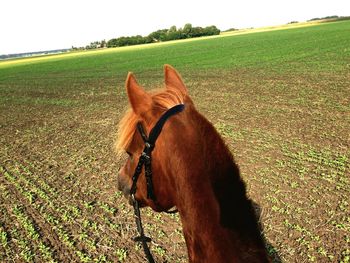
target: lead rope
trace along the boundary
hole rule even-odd
[[[146,160],[150,157],[144,152],[143,152],[140,157],[132,179],[133,183],[131,188],[130,190],[130,194],[132,201],[133,206],[136,225],[139,236],[132,238],[133,241],[137,242],[141,242],[144,252],[149,263],[155,263],[154,259],[151,253],[147,243],[151,242],[151,238],[145,236],[143,227],[142,225],[140,209],[139,204],[135,197],[137,186],[136,188],[136,184],[140,174],[141,174],[143,165],[145,165],[145,171],[148,170],[146,167],[149,162]]]
[[[151,238],[145,236],[142,224],[140,210],[139,205],[137,200],[136,200],[134,195],[132,195],[133,206],[134,210],[135,219],[137,227],[137,230],[139,234],[139,236],[133,238],[133,241],[137,242],[141,242],[144,252],[149,263],[155,263],[154,259],[151,253],[147,243],[150,242],[151,242]]]
[[[135,197],[136,189],[136,183],[140,174],[141,174],[143,165],[145,166],[145,173],[147,188],[147,197],[152,199],[156,206],[158,206],[154,193],[153,188],[152,176],[151,163],[151,159],[150,154],[146,154],[147,150],[145,149],[141,155],[134,174],[133,179],[132,177],[133,183],[130,191],[130,195],[131,195],[135,218],[137,229],[139,236],[132,238],[133,241],[137,242],[141,242],[144,252],[149,263],[153,263],[155,262],[149,248],[147,243],[153,240],[149,237],[145,236],[142,224],[141,215],[140,211],[139,204]],[[172,214],[179,212],[177,209],[170,211],[165,211],[165,213]],[[149,149],[153,148],[150,146],[145,146]]]

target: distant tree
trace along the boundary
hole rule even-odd
[[[230,28],[222,32],[227,32],[240,30],[235,28],[234,28]]]
[[[190,34],[189,35],[190,38],[198,37],[202,36],[203,30],[203,28],[201,27],[193,27]]]
[[[313,18],[307,21],[312,21],[321,20],[321,18]]]
[[[215,26],[213,25],[211,26],[205,27],[203,30],[203,35],[206,36],[216,35],[220,34],[220,30]]]
[[[107,47],[109,48],[113,47],[117,47],[118,45],[117,46],[118,40],[115,38],[111,39],[107,42]]]
[[[182,30],[182,32],[185,37],[186,38],[190,37],[190,36],[192,29],[192,24],[188,23],[187,23]]]
[[[179,30],[175,27],[177,26],[172,26],[168,31],[165,37],[165,41],[181,39],[182,37],[182,31],[181,27]]]
[[[168,31],[168,33],[173,33],[177,31],[177,29],[175,25],[173,27],[172,25]]]
[[[107,43],[106,40],[102,40],[100,44],[100,47],[103,48],[107,47]]]
[[[154,42],[153,38],[148,35],[149,36],[144,37],[144,42],[145,44],[152,43]]]
[[[148,37],[152,39],[153,39],[154,42],[161,41],[163,41],[166,37],[166,35],[168,31],[168,29],[162,29],[151,33]]]

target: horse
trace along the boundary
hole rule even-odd
[[[146,92],[138,83],[133,73],[129,72],[125,85],[130,107],[120,121],[118,127],[118,136],[116,142],[116,148],[118,153],[124,152],[128,154],[126,162],[120,170],[118,176],[118,188],[130,200],[134,172],[138,165],[138,156],[143,155],[144,145],[144,139],[141,132],[137,132],[137,125],[141,124],[145,133],[149,134],[159,119],[170,109],[177,105],[183,105],[183,110],[172,115],[165,123],[154,146],[151,165],[153,190],[156,201],[148,196],[147,190],[149,186],[145,172],[140,170],[139,180],[135,183],[137,190],[134,197],[142,207],[148,206],[157,212],[166,211],[173,207],[177,208],[181,221],[188,254],[189,262],[193,263],[254,262],[270,262],[252,202],[247,196],[245,183],[241,177],[238,166],[224,141],[214,127],[202,114],[198,112],[179,73],[171,65],[164,65],[165,88]]]

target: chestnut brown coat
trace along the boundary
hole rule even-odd
[[[136,197],[142,206],[149,206],[158,212],[165,211],[176,205],[180,215],[190,263],[258,262],[269,262],[252,203],[247,197],[245,185],[240,176],[239,170],[228,148],[211,123],[197,111],[179,74],[170,65],[165,65],[164,69],[165,77],[165,89],[151,92],[146,92],[137,82],[133,74],[129,73],[126,82],[126,89],[131,108],[122,119],[119,125],[119,134],[117,144],[118,151],[125,151],[129,154],[129,158],[119,172],[118,182],[119,188],[128,196],[132,182],[132,176],[144,145],[142,138],[136,130],[136,122],[141,122],[147,133],[165,111],[174,106],[181,103],[185,105],[184,111],[173,116],[166,122],[155,146],[152,156],[153,181],[155,194],[159,204],[155,205],[152,201],[146,198],[147,193],[144,173],[138,181]]]

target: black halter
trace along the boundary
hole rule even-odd
[[[145,166],[145,173],[147,189],[147,198],[152,200],[157,207],[158,205],[154,191],[152,178],[152,174],[151,155],[154,148],[157,139],[160,134],[165,123],[170,117],[184,110],[184,104],[180,104],[171,108],[164,113],[160,118],[155,125],[151,130],[148,137],[146,134],[140,121],[137,125],[137,128],[145,144],[144,150],[141,154],[132,179],[132,185],[130,190],[130,194],[133,204],[137,228],[139,236],[132,239],[137,242],[142,242],[142,245],[147,258],[149,263],[154,263],[154,260],[152,256],[148,247],[147,242],[151,242],[151,238],[145,236],[142,225],[139,204],[135,197],[136,192],[137,188],[137,182],[140,175],[142,171],[142,167]]]

